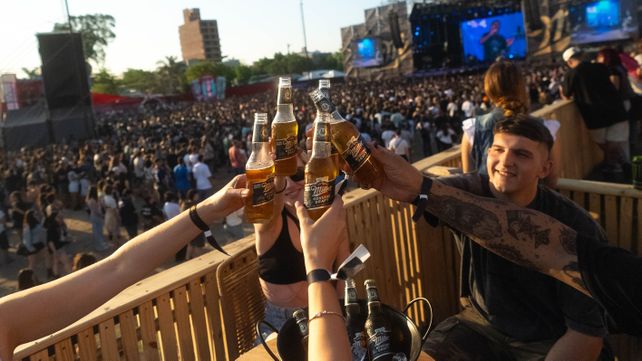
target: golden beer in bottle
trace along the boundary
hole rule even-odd
[[[277,111],[272,123],[272,140],[274,144],[274,152],[276,156],[275,165],[275,175],[286,176],[294,175],[296,173],[297,163],[296,155],[297,151],[297,146],[298,124],[294,116],[292,100],[292,89],[290,77],[280,77],[279,84],[277,102]]]
[[[336,109],[335,105],[321,92],[318,89],[309,94],[316,106],[321,112],[330,114],[331,132],[332,143],[337,149],[360,183],[361,187],[366,188],[370,188],[376,179],[379,179],[383,174],[380,164],[372,157],[370,151],[355,125],[343,118]]]
[[[338,170],[335,165],[331,157],[331,147],[330,124],[328,121],[328,114],[321,113],[321,117],[315,121],[312,151],[311,157],[305,168],[304,204],[311,219],[316,220],[322,216],[331,205],[334,199],[335,191],[335,180],[338,174]]]
[[[274,211],[274,202],[273,200],[275,192],[274,183],[274,163],[269,153],[270,149],[268,134],[267,113],[256,113],[252,137],[251,154],[246,164],[247,189],[251,192],[246,199],[245,212],[247,218],[250,223],[263,223],[272,219]]]
[[[330,92],[331,84],[330,79],[320,79],[318,86],[319,91],[322,92],[327,99],[331,100]],[[344,162],[339,153],[336,147],[332,144],[331,155],[334,163],[338,170],[341,170],[344,164]],[[317,109],[317,118],[319,115],[320,111],[321,110]]]

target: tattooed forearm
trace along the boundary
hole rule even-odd
[[[563,248],[568,254],[573,255],[577,255],[577,250],[576,241],[577,233],[568,227],[565,227],[560,230],[560,242]]]
[[[528,210],[508,210],[506,212],[508,227],[508,232],[515,240],[528,241],[532,240],[535,248],[537,248],[542,245],[548,245],[550,241],[549,237],[550,233],[550,229],[545,229],[533,222],[532,217],[538,216],[536,212]]]
[[[472,203],[465,202],[456,197],[447,196],[443,196],[432,194],[429,201],[428,209],[438,215],[441,220],[456,229],[468,234],[473,234],[485,240],[493,240],[502,237],[502,228],[498,218],[493,212]]]
[[[512,246],[508,244],[497,242],[487,243],[487,248],[500,256],[505,258],[522,266],[531,269],[535,270],[542,271],[539,267],[532,262],[520,252],[517,248]]]

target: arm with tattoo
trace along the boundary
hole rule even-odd
[[[460,230],[481,246],[500,256],[525,267],[536,270],[553,277],[588,295],[589,294],[582,282],[577,263],[576,232],[548,215],[495,199],[477,196],[435,181],[430,194],[427,209],[453,228]]]

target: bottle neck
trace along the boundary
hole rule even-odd
[[[311,158],[327,158],[331,156],[331,144],[330,142],[320,141],[314,141],[313,144],[312,149]]]
[[[368,310],[369,314],[376,314],[381,312],[381,303],[378,301],[372,301],[368,302]]]
[[[277,107],[277,112],[276,114],[273,122],[284,122],[295,121],[295,119],[293,109],[293,105],[291,104],[278,104]]]

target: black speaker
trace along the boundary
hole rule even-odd
[[[84,57],[81,34],[77,33],[43,33],[37,35],[39,43],[39,50],[42,62],[42,74],[46,100],[49,109],[72,108],[91,105],[87,68]]]
[[[403,42],[401,38],[399,23],[398,14],[394,11],[390,11],[388,16],[389,20],[390,30],[392,41],[395,47],[399,49],[404,47]]]

